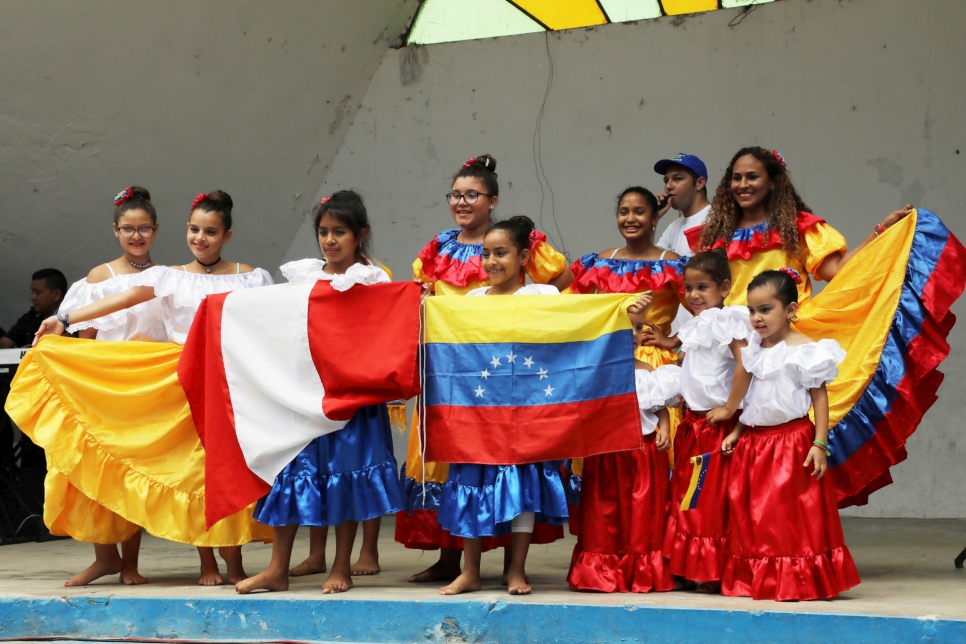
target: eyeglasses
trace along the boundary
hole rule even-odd
[[[136,228],[131,226],[121,226],[119,227],[115,226],[116,229],[123,237],[130,238],[134,236],[135,232],[139,234],[143,238],[147,238],[152,236],[156,230],[156,226],[141,226]]]
[[[492,195],[471,190],[462,194],[455,191],[445,195],[450,205],[457,205],[462,198],[468,205],[472,205],[476,203],[481,195],[489,197]]]

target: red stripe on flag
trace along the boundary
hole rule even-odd
[[[203,446],[218,445],[216,458],[206,451],[205,476],[206,526],[209,528],[220,520],[243,509],[269,491],[271,487],[250,471],[237,439],[231,402],[223,361],[221,343],[221,319],[225,300],[230,293],[210,295],[203,301],[195,317],[178,366],[178,376],[189,403],[193,419]]]
[[[486,406],[474,407],[435,405],[426,408],[426,462],[493,464],[521,464],[560,459],[585,457],[605,453],[637,449],[642,447],[641,425],[636,392],[587,401],[527,407],[510,407]]]
[[[385,283],[354,287],[344,292],[335,291],[329,282],[319,281],[311,292],[308,313],[308,335],[311,354],[324,386],[323,411],[328,418],[335,420],[349,420],[359,408],[398,399],[407,399],[419,394],[418,354],[420,286],[412,282]]]

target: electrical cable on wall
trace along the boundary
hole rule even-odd
[[[545,35],[545,42],[549,65],[549,74],[543,100],[537,116],[533,138],[533,150],[535,169],[541,193],[540,213],[538,218],[540,230],[546,233],[553,245],[570,260],[555,214],[555,196],[551,187],[543,166],[542,160],[541,133],[542,121],[552,85],[554,73],[554,66],[549,44],[549,30]],[[556,237],[543,225],[543,218],[545,198],[544,183],[550,194],[551,206],[551,217],[557,235]]]

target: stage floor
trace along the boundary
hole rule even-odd
[[[692,616],[741,613],[814,615],[873,616],[915,618],[920,622],[966,621],[966,570],[955,570],[952,559],[966,546],[966,520],[898,520],[843,518],[846,540],[860,571],[863,583],[834,601],[783,603],[702,595],[690,592],[654,593],[644,595],[580,593],[569,591],[565,579],[575,538],[531,549],[527,569],[535,592],[527,597],[510,597],[501,586],[502,553],[484,554],[484,591],[446,599],[438,595],[439,584],[409,584],[406,578],[436,561],[436,553],[406,550],[392,541],[394,523],[391,517],[384,519],[380,545],[382,574],[356,579],[356,587],[342,595],[324,596],[319,592],[324,576],[293,578],[289,592],[238,596],[230,586],[202,587],[196,586],[198,557],[192,548],[146,536],[142,545],[140,571],[152,582],[143,586],[123,587],[112,577],[82,588],[64,588],[63,581],[90,563],[94,554],[90,545],[67,540],[0,547],[0,598],[12,619],[11,606],[34,602],[31,612],[42,614],[47,606],[63,603],[70,605],[105,605],[123,598],[137,601],[132,606],[149,606],[151,600],[176,600],[192,607],[211,600],[214,607],[229,599],[234,611],[263,610],[272,602],[299,600],[293,605],[322,606],[336,600],[338,607],[371,609],[386,602],[415,602],[446,614],[470,608],[466,603],[502,607],[552,606],[558,616],[562,606],[584,607],[647,608],[688,611]],[[269,561],[271,545],[253,544],[244,547],[245,567],[250,575],[262,570]],[[308,552],[308,529],[300,530],[292,563],[297,563]],[[6,618],[0,624],[0,635],[21,636]],[[400,632],[398,640],[385,633],[377,641],[405,641],[410,636]],[[561,629],[582,628],[549,616]],[[334,550],[334,534],[329,535],[329,560]],[[440,637],[449,640],[444,624]],[[334,605],[327,611],[332,619]]]

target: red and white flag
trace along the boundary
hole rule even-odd
[[[267,493],[279,472],[314,439],[343,428],[357,410],[365,406],[414,396],[420,391],[417,365],[420,287],[414,283],[383,283],[337,291],[325,281],[278,285],[209,296],[197,312],[179,364],[178,375],[190,405],[193,419],[206,453],[205,497],[207,526],[238,511]]]

